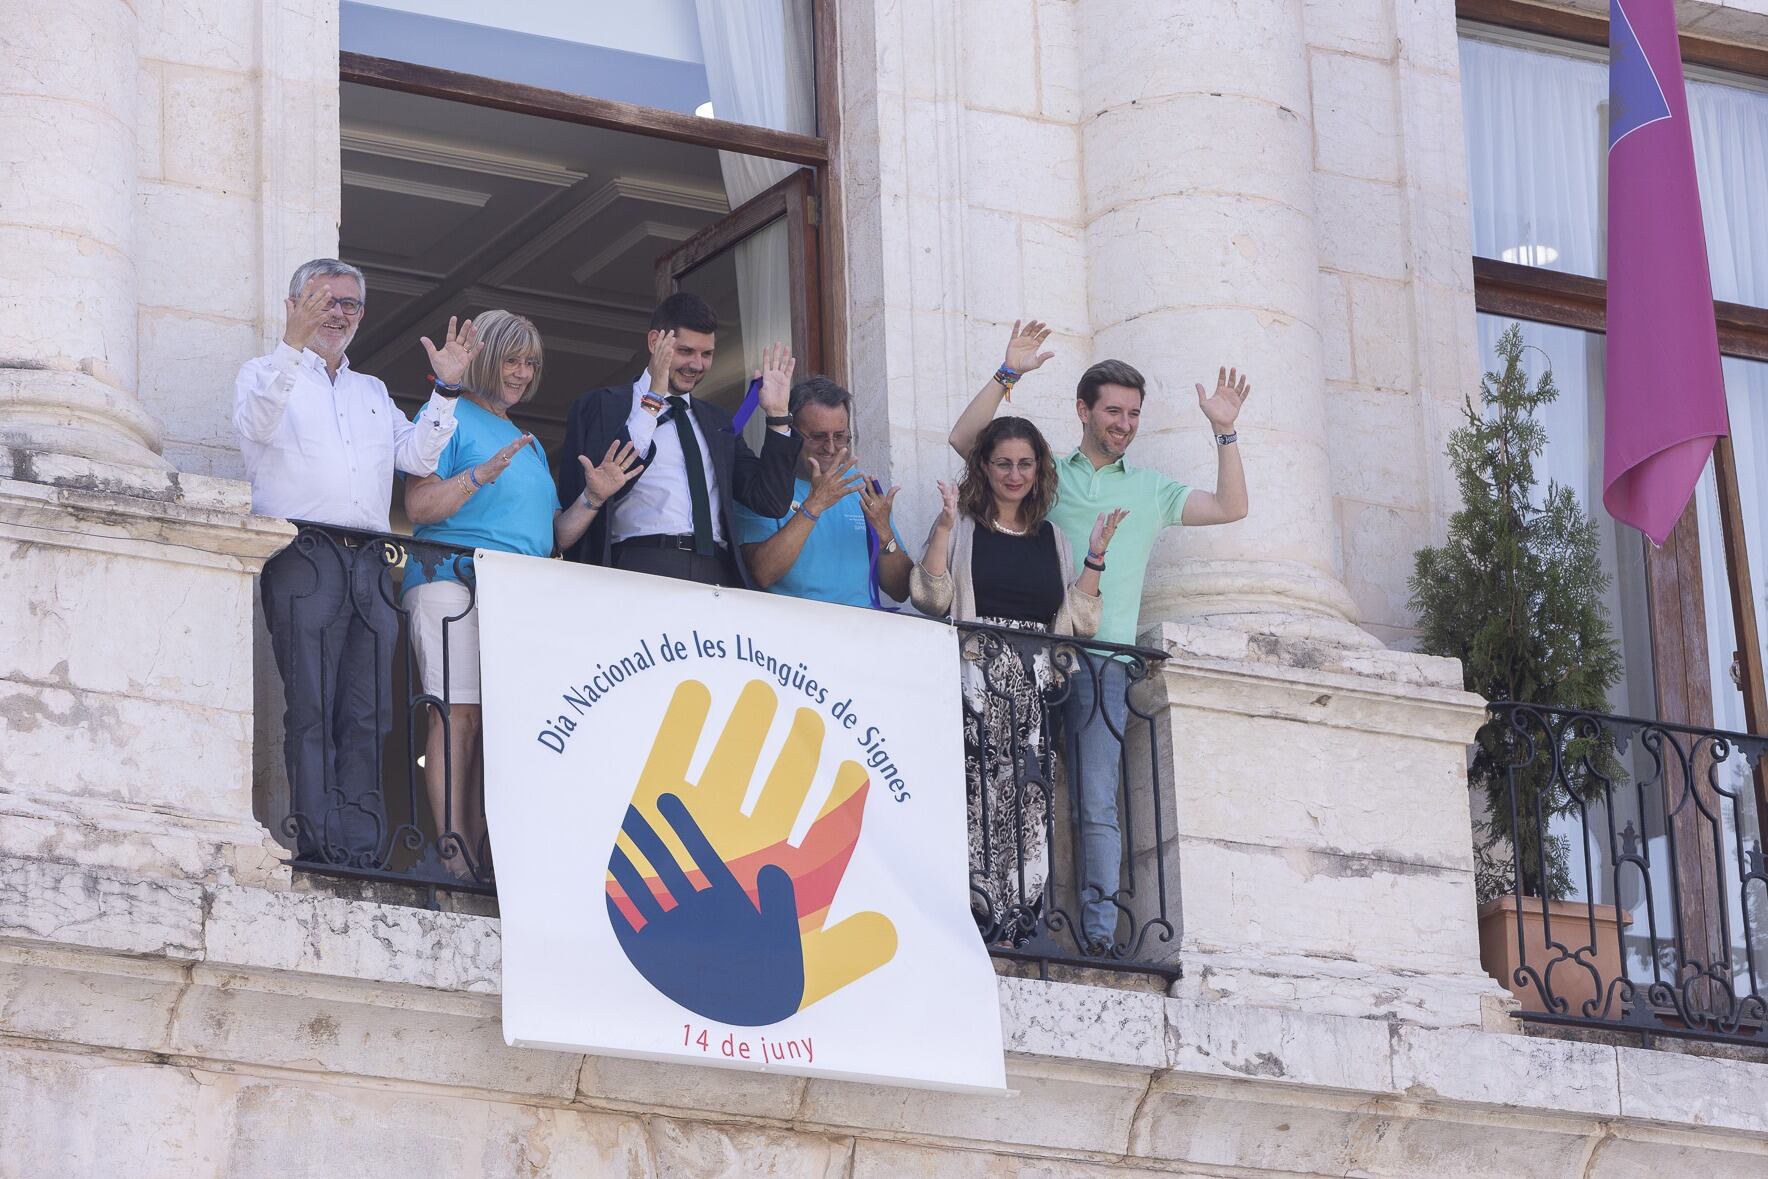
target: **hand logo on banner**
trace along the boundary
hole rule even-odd
[[[654,741],[608,863],[607,906],[614,932],[630,962],[660,993],[709,1020],[748,1027],[779,1022],[892,960],[897,946],[895,926],[880,912],[861,912],[825,929],[824,922],[859,837],[869,782],[865,768],[853,760],[841,762],[833,791],[800,845],[787,841],[812,786],[823,744],[824,719],[810,708],[800,708],[752,813],[740,811],[779,703],[773,687],[761,680],[746,684],[696,786],[685,779],[708,716],[712,696],[704,683],[688,679],[678,685]]]

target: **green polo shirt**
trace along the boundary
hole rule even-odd
[[[1106,571],[1101,575],[1102,619],[1096,638],[1122,644],[1135,644],[1146,568],[1160,529],[1179,524],[1191,488],[1152,470],[1127,466],[1121,459],[1097,470],[1079,448],[1057,462],[1058,494],[1049,516],[1070,540],[1077,567],[1084,558],[1098,514],[1119,508],[1128,509],[1113,538],[1106,559]]]

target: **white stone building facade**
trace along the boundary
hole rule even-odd
[[[1523,1033],[1479,959],[1464,752],[1484,713],[1452,662],[1414,654],[1406,583],[1415,549],[1440,538],[1455,502],[1443,444],[1480,372],[1457,13],[1453,0],[843,0],[831,6],[839,134],[829,137],[831,355],[858,395],[873,462],[911,490],[955,470],[945,434],[1021,315],[1051,321],[1057,356],[1014,401],[1060,443],[1074,435],[1065,388],[1096,358],[1125,356],[1152,377],[1137,462],[1206,478],[1214,448],[1189,389],[1228,363],[1255,375],[1241,430],[1254,510],[1236,526],[1167,535],[1149,577],[1143,638],[1169,651],[1160,686],[1176,828],[1160,855],[1175,874],[1178,982],[1001,977],[1011,1098],[966,1097],[505,1048],[499,1026],[498,921],[477,911],[429,911],[291,874],[255,800],[254,573],[293,530],[252,514],[229,419],[233,371],[277,338],[291,266],[340,249],[340,9],[322,0],[70,0],[17,6],[0,25],[0,1179],[76,1176],[799,1176],[1004,1175],[1743,1176],[1768,1172],[1768,1062]],[[1688,0],[1677,5],[1685,32],[1768,50],[1763,0]],[[904,492],[904,535],[920,535],[935,501]]]

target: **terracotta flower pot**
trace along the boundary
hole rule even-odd
[[[1481,906],[1478,915],[1481,962],[1491,975],[1517,996],[1525,1012],[1551,1013],[1542,996],[1542,988],[1568,1004],[1562,1015],[1614,1020],[1622,1014],[1615,983],[1625,975],[1619,945],[1619,931],[1632,920],[1615,906],[1577,901],[1546,901],[1544,920],[1542,899],[1504,895]],[[1523,964],[1534,970],[1542,985],[1530,979],[1517,983],[1515,970]],[[1546,940],[1549,923],[1554,944]],[[1519,949],[1518,922],[1522,928]],[[1594,1000],[1587,1012],[1584,1004]]]

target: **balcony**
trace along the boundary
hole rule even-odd
[[[1502,808],[1501,862],[1489,863],[1482,890],[1482,952],[1521,1000],[1516,1016],[1531,1023],[1674,1037],[1756,1045],[1768,1044],[1768,881],[1763,855],[1761,774],[1768,738],[1623,717],[1497,702],[1482,737],[1473,777],[1492,776]]]
[[[1149,850],[1168,846],[1172,832],[1170,770],[1151,691],[1166,654],[1149,648],[1079,641],[977,624],[959,627],[962,660],[974,673],[964,694],[964,724],[974,733],[981,763],[999,764],[1011,780],[1008,790],[978,798],[972,832],[971,907],[997,958],[1030,964],[1046,977],[1050,965],[1146,973],[1171,980],[1180,974],[1165,861]],[[467,833],[484,831],[482,796],[456,797],[453,772],[440,777],[434,794],[427,792],[427,726],[451,724],[449,695],[424,692],[410,644],[411,613],[402,606],[402,572],[413,564],[450,571],[472,589],[471,550],[404,537],[301,523],[291,551],[305,564],[341,567],[346,584],[364,586],[393,612],[391,722],[379,752],[378,781],[366,789],[330,780],[319,790],[288,791],[284,780],[262,806],[281,815],[273,825],[293,848],[287,863],[300,873],[415,887],[435,906],[443,893],[495,895],[495,878],[489,842]],[[1081,806],[1082,766],[1114,781],[1109,811],[1119,816],[1121,839],[1111,895],[1089,879]],[[1000,683],[1004,659],[1052,682],[1029,713]],[[1108,907],[1115,932],[1107,939],[1084,937],[1081,911],[1089,902]],[[338,627],[369,620],[359,602],[346,599],[335,618]],[[331,717],[347,684],[326,682],[319,711]],[[1016,901],[1039,879],[1045,884],[1033,902]],[[370,832],[346,841],[342,831]]]
[[[221,499],[201,508],[81,492],[79,529],[38,527],[47,493],[32,492],[10,575],[39,624],[12,632],[0,760],[0,1094],[0,1129],[32,1149],[88,1150],[44,1134],[55,1109],[105,1109],[90,1138],[104,1159],[147,1155],[149,1175],[260,1174],[295,1156],[328,1167],[449,1174],[704,1173],[709,1159],[775,1159],[778,1174],[851,1175],[1209,1171],[1475,1175],[1664,1173],[1759,1174],[1768,1127],[1768,1070],[1746,1061],[1518,1034],[1509,999],[1478,965],[1465,750],[1488,715],[1445,660],[1203,624],[1166,624],[1147,639],[1160,655],[1129,699],[1130,791],[1158,778],[1162,814],[1128,813],[1122,920],[1115,937],[1145,964],[1182,960],[1183,976],[1062,969],[1001,959],[1000,1012],[1013,1100],[510,1048],[501,1041],[501,924],[455,888],[412,767],[420,729],[393,722],[384,764],[401,769],[373,858],[323,852],[291,874],[273,772],[281,758],[252,737],[278,728],[273,672],[245,661],[256,563],[288,542],[288,530]],[[1068,781],[1058,768],[1049,840],[1062,864]],[[367,545],[391,595],[400,552]],[[392,900],[433,890],[442,910]],[[76,628],[56,621],[73,602],[87,603]],[[335,887],[338,875],[368,878],[366,889]],[[1149,922],[1159,900],[1174,935]]]

